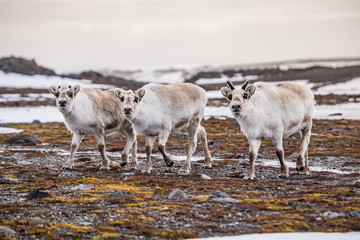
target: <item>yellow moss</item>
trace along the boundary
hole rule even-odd
[[[336,190],[335,192],[340,193],[352,193],[354,192],[348,189],[338,189],[340,190]]]
[[[167,239],[183,239],[196,237],[198,235],[195,233],[190,231],[180,230],[165,230],[163,231],[154,232],[150,235],[156,236],[160,236],[159,237]]]
[[[124,183],[121,183],[117,184],[110,184],[98,185],[97,184],[96,189],[101,190],[114,190],[127,192],[136,193],[142,193],[146,192],[148,194],[153,194],[147,190],[149,190],[150,189],[143,187],[141,187],[131,186]]]
[[[63,203],[79,203],[90,202],[99,201],[104,199],[104,197],[103,195],[99,195],[99,197],[92,197],[74,198],[69,198],[58,196],[56,196],[52,198],[44,198],[43,200],[47,202],[54,203],[60,202]]]
[[[245,194],[249,195],[256,195],[262,193],[259,191],[250,191]]]
[[[244,198],[246,199],[242,199],[241,201],[251,203],[260,203],[264,201],[260,199],[254,199]]]
[[[8,175],[3,175],[5,176],[15,178],[17,178],[17,176],[13,174],[6,174]]]
[[[307,223],[300,221],[296,220],[292,221],[284,220],[282,220],[278,222],[273,222],[262,225],[265,231],[274,232],[289,232],[304,231],[310,228],[310,227]]]
[[[92,227],[84,226],[79,226],[63,222],[55,224],[52,224],[52,225],[49,229],[61,230],[59,229],[64,228],[70,231],[75,232],[82,233],[86,233],[92,230],[93,229]]]
[[[122,234],[111,232],[106,232],[102,233],[101,237],[104,238],[119,238],[123,236]]]

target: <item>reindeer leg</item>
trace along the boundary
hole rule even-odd
[[[259,139],[249,139],[249,147],[250,165],[249,170],[247,174],[248,175],[245,175],[243,179],[248,180],[246,179],[250,179],[251,180],[256,178],[255,175],[255,170],[254,166],[258,152],[259,149],[261,144],[261,140]]]
[[[211,169],[212,167],[212,161],[208,146],[207,141],[207,137],[205,128],[202,126],[200,124],[198,130],[197,135],[198,137],[202,143],[204,152],[205,154],[205,161],[203,166],[201,167],[207,169]]]
[[[98,147],[98,149],[100,153],[102,160],[102,161],[101,165],[100,170],[109,170],[110,168],[111,161],[106,157],[105,150],[105,143],[104,134],[102,133],[96,133],[95,135],[95,139],[97,143]]]
[[[132,160],[129,167],[131,168],[129,169],[137,169],[138,165],[137,160],[137,154],[136,156],[137,150],[137,145],[136,136],[133,130],[131,125],[127,126],[125,126],[125,128],[121,131],[123,135],[124,135],[127,137],[127,141],[122,152],[122,159],[121,166],[124,166],[128,164],[129,162],[129,152],[131,148],[132,150]]]
[[[197,116],[193,116],[193,117],[190,121],[190,122],[189,126],[187,130],[188,134],[189,142],[187,158],[183,166],[180,170],[179,173],[183,174],[185,173],[186,174],[190,172],[191,168],[191,159],[194,152],[196,148],[197,140],[197,133],[200,121],[199,117]]]
[[[274,139],[273,138],[273,142],[275,146],[276,150],[276,154],[280,162],[281,167],[281,171],[279,175],[279,178],[288,178],[289,176],[289,172],[288,168],[284,159],[283,142],[282,136],[279,136]]]
[[[311,118],[308,122],[308,126],[304,129],[302,131],[303,136],[301,144],[297,162],[296,166],[296,170],[300,172],[300,173],[304,173],[307,175],[311,174],[310,173],[308,163],[308,146],[310,142],[311,132],[312,122]]]
[[[159,150],[162,154],[165,162],[168,167],[174,166],[173,165],[174,163],[172,159],[171,158],[170,154],[169,154],[165,151],[165,147],[168,137],[170,133],[169,131],[164,131],[159,134],[158,147]]]
[[[70,154],[69,158],[65,164],[63,165],[61,169],[73,169],[74,165],[74,157],[81,142],[84,136],[85,135],[82,135],[74,133],[73,136],[70,150]]]
[[[151,173],[152,169],[151,155],[153,146],[155,139],[155,137],[153,136],[145,136],[145,143],[146,147],[147,161],[145,169],[144,168],[143,172],[150,173]]]

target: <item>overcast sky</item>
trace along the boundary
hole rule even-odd
[[[111,68],[116,69],[137,66],[156,66],[222,64],[241,64],[303,58],[360,57],[360,0],[354,0],[0,0],[0,57],[11,55],[35,58],[39,63],[52,68],[59,72],[77,70]]]

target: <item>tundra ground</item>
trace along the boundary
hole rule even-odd
[[[231,235],[251,233],[309,231],[334,232],[360,231],[360,219],[349,215],[360,208],[360,141],[360,121],[350,120],[314,120],[313,134],[309,150],[310,169],[314,169],[309,176],[299,174],[291,166],[289,179],[278,179],[279,163],[276,167],[263,164],[270,160],[277,161],[274,149],[269,141],[263,141],[256,167],[257,180],[243,180],[240,176],[248,170],[248,144],[234,119],[213,119],[202,121],[211,143],[210,149],[214,159],[214,168],[201,170],[202,146],[199,144],[195,157],[200,160],[192,162],[192,174],[184,175],[177,174],[185,158],[186,136],[179,134],[171,135],[166,149],[174,156],[183,156],[172,168],[168,168],[154,146],[154,174],[146,174],[124,168],[114,168],[108,171],[100,171],[97,165],[100,161],[93,136],[88,136],[83,140],[76,158],[76,164],[74,170],[59,170],[66,159],[71,140],[71,136],[62,123],[30,124],[2,124],[7,126],[24,129],[24,133],[36,136],[43,142],[39,145],[10,145],[9,141],[12,135],[0,135],[0,143],[3,147],[0,153],[0,186],[1,190],[0,203],[0,225],[14,230],[21,239],[72,239],[76,238],[91,239],[106,239],[110,238],[125,239],[171,239]],[[117,135],[111,135],[106,137],[108,157],[117,162],[125,142],[124,138]],[[290,166],[295,163],[298,144],[295,140],[286,139],[284,143],[286,161]],[[144,166],[145,160],[145,150],[143,137],[138,137],[140,171]],[[52,196],[33,200],[27,200],[30,191],[35,189],[47,192]],[[169,200],[168,195],[178,187],[189,197],[179,200]],[[231,200],[208,198],[217,189],[229,194]],[[209,176],[210,180],[202,179],[201,174]],[[0,239],[10,236],[0,235]]]

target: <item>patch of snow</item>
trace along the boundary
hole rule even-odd
[[[317,89],[314,93],[317,95],[326,95],[330,94],[341,95],[346,94],[344,95],[360,94],[360,77],[358,77],[343,83],[332,84],[321,87]]]
[[[238,73],[236,74],[230,78],[225,75],[222,74],[220,78],[201,78],[196,81],[195,84],[199,85],[212,84],[219,84],[223,83],[225,85],[227,80],[236,81],[257,80],[255,79],[257,79],[260,77],[256,75],[242,76],[242,74]]]
[[[24,130],[12,128],[6,127],[0,127],[0,134],[8,134],[19,133],[23,131]]]
[[[169,83],[167,84],[174,83],[181,83],[185,81],[184,72],[181,70],[156,71],[154,70],[149,70],[145,71],[140,71],[132,74],[132,79],[139,82],[143,82],[164,83]]]
[[[315,62],[307,62],[299,63],[281,64],[279,65],[279,69],[285,71],[289,70],[290,69],[305,69],[313,67],[320,67],[339,68],[360,65],[360,61],[317,61]]]
[[[348,119],[359,120],[360,118],[360,103],[346,103],[348,104],[328,105],[319,105],[315,107],[315,109],[313,117],[315,119]]]
[[[336,233],[313,232],[298,232],[294,233],[275,233],[253,234],[247,234],[235,236],[217,237],[203,238],[199,238],[195,240],[274,240],[272,239],[281,240],[289,240],[287,239],[296,240],[310,239],[323,240],[356,240],[360,239],[360,232]]]
[[[63,116],[56,107],[48,106],[40,106],[38,107],[6,107],[0,108],[0,122],[3,123],[20,123],[18,122],[30,123],[34,121],[34,120],[38,120],[43,123],[48,122],[63,122]]]
[[[31,76],[14,73],[6,73],[0,70],[0,87],[17,88],[22,88],[43,89],[47,89],[51,85],[59,85],[66,84],[73,85],[78,84],[83,87],[102,88],[112,88],[115,87],[111,85],[99,84],[93,84],[91,80],[80,80],[68,78],[63,78],[56,76],[51,76],[37,75]]]

